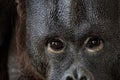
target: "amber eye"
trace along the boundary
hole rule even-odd
[[[101,48],[102,50],[104,46],[103,41],[100,37],[95,36],[93,37],[88,37],[86,41],[85,42],[85,46],[88,52],[96,52],[101,50]]]
[[[48,51],[54,53],[59,53],[63,52],[65,45],[63,41],[59,39],[53,39],[49,41],[48,42]]]

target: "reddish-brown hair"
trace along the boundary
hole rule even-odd
[[[33,77],[37,80],[45,80],[45,78],[43,78],[31,64],[31,63],[26,53],[27,53],[26,50],[26,39],[25,41],[26,37],[26,13],[25,4],[25,0],[16,0],[17,6],[17,14],[16,25],[15,34],[16,38],[15,36],[16,41],[15,39],[16,43],[16,47],[17,51],[16,49],[17,53],[16,54],[18,55],[19,59],[18,59],[21,66],[22,64],[22,67],[24,71],[25,75],[26,73],[28,77],[31,76],[29,77]]]

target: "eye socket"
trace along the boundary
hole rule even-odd
[[[49,40],[47,44],[48,44],[47,47],[48,51],[54,53],[62,53],[64,51],[65,45],[63,41],[59,39],[53,39]]]
[[[92,36],[94,37],[88,37],[86,41],[85,40],[85,44],[86,50],[89,52],[93,52],[91,53],[97,52],[103,49],[104,45],[103,41],[100,37],[96,36]]]

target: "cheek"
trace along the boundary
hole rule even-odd
[[[59,68],[61,67],[57,65],[55,66],[51,66],[51,67],[48,74],[48,80],[60,80],[66,70],[63,68]]]
[[[67,72],[67,68],[68,70],[71,65],[72,65],[73,61],[74,60],[67,58],[65,58],[61,60],[56,60],[54,59],[50,60],[50,67],[48,75],[49,76],[49,80],[61,80],[61,79],[64,74],[66,70]]]
[[[34,41],[30,43],[31,42],[27,42],[30,44],[28,45],[27,46],[27,50],[28,54],[31,59],[31,60],[36,61],[34,63],[38,65],[38,68],[40,63],[41,65],[41,62],[45,62],[46,61],[46,57],[47,57],[45,53],[43,45],[41,47],[41,43],[39,43]]]

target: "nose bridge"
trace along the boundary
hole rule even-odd
[[[94,77],[93,77],[91,72],[82,66],[76,65],[74,65],[70,67],[65,73],[62,79],[63,80],[94,80]]]

